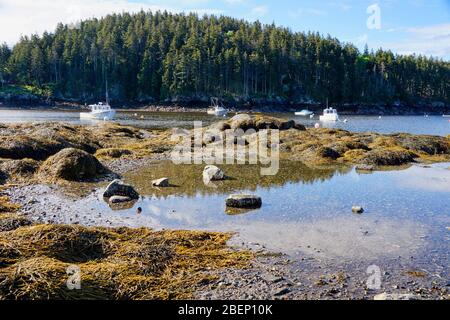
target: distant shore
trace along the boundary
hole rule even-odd
[[[329,104],[338,110],[340,114],[346,115],[437,115],[450,114],[450,105],[439,102],[433,103],[408,104],[404,103],[392,105],[379,103],[375,104],[356,103],[352,104]],[[321,114],[326,105],[318,103],[277,102],[260,100],[256,101],[250,100],[244,103],[225,103],[225,106],[232,112],[253,112],[276,113],[289,113],[306,109],[313,111],[317,114]],[[161,102],[151,103],[112,101],[111,104],[116,110],[140,111],[159,112],[204,112],[209,108],[209,103],[200,101],[184,102]],[[26,99],[14,97],[8,100],[0,99],[0,109],[6,109],[10,108],[28,110],[50,109],[57,110],[77,110],[88,109],[88,103],[84,103],[76,101],[55,100],[51,100],[40,99],[36,97]]]

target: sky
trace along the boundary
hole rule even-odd
[[[21,35],[40,34],[45,31],[53,31],[58,22],[75,23],[80,20],[95,17],[100,17],[113,12],[135,12],[141,10],[165,10],[173,12],[195,12],[200,15],[207,14],[225,15],[252,21],[258,20],[264,23],[272,23],[289,28],[293,31],[316,31],[324,35],[330,35],[344,42],[351,42],[362,50],[366,44],[372,49],[384,48],[402,54],[424,54],[450,60],[450,0],[287,0],[82,0],[0,0],[0,41],[12,45],[19,40]]]

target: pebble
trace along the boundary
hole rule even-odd
[[[354,206],[353,205],[352,210],[353,213],[362,214],[364,211],[363,207],[359,206]]]
[[[283,288],[281,289],[274,294],[274,296],[282,296],[287,294],[291,292],[292,291],[288,288]]]

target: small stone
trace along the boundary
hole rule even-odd
[[[361,206],[353,206],[352,208],[352,212],[354,213],[361,214],[365,211],[364,210]]]
[[[170,186],[169,179],[167,178],[160,178],[162,179],[153,180],[152,182],[152,186],[161,187],[168,187]]]
[[[381,294],[379,294],[374,296],[374,300],[419,300],[419,297],[413,294],[389,294],[385,292]]]
[[[290,289],[288,288],[283,288],[281,289],[274,294],[274,296],[282,296],[287,294],[290,293]]]
[[[260,197],[253,195],[234,194],[229,196],[226,200],[226,204],[228,207],[239,208],[259,208],[262,206],[262,202],[261,197]]]
[[[133,200],[129,197],[125,196],[117,196],[117,195],[109,198],[109,203],[114,204],[123,203],[128,202]]]
[[[205,167],[203,171],[203,180],[206,181],[215,181],[224,180],[225,178],[225,172],[216,166],[212,165],[209,165]]]

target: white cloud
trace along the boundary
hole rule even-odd
[[[299,8],[295,10],[288,13],[292,18],[296,18],[307,15],[318,16],[323,16],[327,15],[327,12],[319,9],[311,8]]]
[[[0,0],[0,43],[5,42],[11,45],[18,41],[21,35],[29,35],[33,33],[41,34],[45,31],[53,31],[59,22],[66,23],[73,23],[82,19],[86,19],[94,17],[101,17],[111,13],[132,12],[137,12],[142,9],[155,11],[160,10],[165,10],[173,12],[180,12],[185,10],[181,7],[172,7],[165,5],[153,5],[144,3],[130,2],[126,0]],[[194,12],[201,14],[215,14],[222,13],[218,10],[213,10],[205,8],[189,9],[184,11]],[[191,0],[188,1],[192,4]]]
[[[255,17],[259,18],[264,16],[267,15],[268,11],[268,7],[266,6],[257,6],[259,7],[255,7],[251,10],[251,14],[254,18]]]
[[[398,41],[394,43],[387,43],[383,45],[383,48],[388,48],[401,54],[407,54],[420,53],[428,56],[445,57],[450,57],[450,23],[434,25],[422,27],[409,28],[405,30],[408,34],[408,38],[402,41]]]

